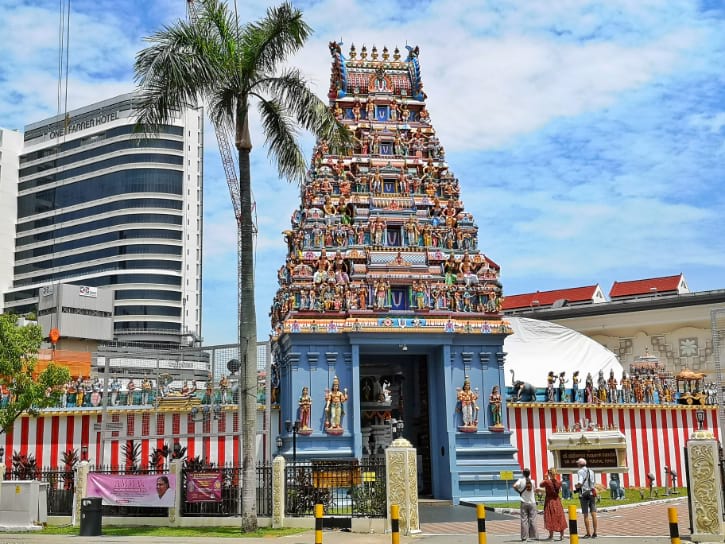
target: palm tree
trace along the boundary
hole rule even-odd
[[[239,342],[243,357],[240,401],[242,457],[242,531],[251,531],[257,528],[256,503],[256,397],[257,383],[256,360],[256,315],[254,302],[253,225],[251,190],[250,157],[252,146],[248,128],[249,110],[253,101],[257,105],[269,155],[276,164],[280,175],[291,181],[302,181],[306,169],[304,157],[296,136],[296,127],[300,126],[331,142],[350,140],[342,124],[335,120],[329,108],[309,88],[298,69],[289,68],[279,71],[278,66],[302,47],[312,30],[302,19],[302,13],[287,3],[267,10],[266,16],[257,22],[240,25],[234,13],[220,0],[199,0],[195,18],[190,21],[180,20],[147,38],[151,45],[138,53],[135,64],[136,80],[140,88],[139,124],[148,132],[155,132],[177,112],[188,106],[204,103],[214,125],[233,131],[238,154],[240,202],[240,273]]]

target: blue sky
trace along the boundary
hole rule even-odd
[[[403,49],[406,43],[420,46],[420,63],[432,121],[446,150],[448,165],[461,182],[462,200],[478,221],[480,249],[501,265],[504,290],[508,294],[598,284],[607,294],[613,282],[684,273],[693,291],[724,288],[725,272],[725,72],[725,10],[720,2],[675,0],[602,0],[389,2],[313,0],[297,3],[316,33],[293,62],[304,70],[321,98],[326,94],[330,64],[327,42],[342,39],[345,53],[351,44]],[[133,60],[146,35],[184,15],[185,0],[72,1],[68,109],[133,90]],[[0,11],[0,126],[17,129],[58,112],[58,2],[3,0]],[[227,343],[236,339],[236,308],[231,303],[236,286],[235,225],[213,132],[208,129],[205,161],[204,312],[203,333],[206,343]],[[299,201],[298,188],[278,179],[266,156],[261,135],[255,130],[252,167],[259,231],[256,251],[258,338],[265,339],[270,329],[267,313],[276,289],[276,270],[284,261],[285,245],[281,235]],[[240,20],[261,18],[268,3],[248,1],[238,3]],[[307,156],[313,142],[306,137]]]

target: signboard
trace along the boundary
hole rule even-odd
[[[86,497],[101,497],[104,505],[126,506],[167,507],[174,507],[176,482],[175,475],[171,474],[139,475],[128,475],[102,474],[92,472],[88,474]]]
[[[513,471],[501,471],[500,474],[500,479],[505,481],[509,481],[514,479],[514,476]]]
[[[561,468],[567,468],[578,469],[576,461],[580,458],[586,459],[588,467],[592,469],[610,469],[618,466],[617,451],[612,447],[607,449],[591,449],[563,450],[560,452],[561,458]]]
[[[222,498],[221,492],[222,486],[222,472],[210,472],[208,473],[190,473],[187,475],[186,494],[185,500],[190,503],[209,502],[221,502]]]
[[[81,286],[79,288],[79,295],[82,296],[86,297],[97,298],[98,291],[97,287]]]

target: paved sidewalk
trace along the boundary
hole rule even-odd
[[[666,544],[670,543],[667,510],[673,506],[677,508],[679,532],[682,540],[689,540],[689,522],[686,498],[606,509],[599,513],[599,537],[595,540],[585,540],[580,537],[580,544]],[[466,507],[449,507],[450,515],[446,518],[446,507],[442,507],[440,514],[433,523],[422,523],[422,533],[399,538],[403,544],[477,544],[478,539],[475,508]],[[30,543],[37,544],[155,544],[187,544],[189,538],[179,537],[152,537],[146,536],[116,537],[112,536],[90,537],[47,535],[35,533],[22,533],[12,534],[0,533],[0,544]],[[507,515],[487,515],[487,544],[520,544],[518,512],[512,512]],[[307,531],[299,534],[274,538],[211,538],[195,537],[193,544],[314,544],[314,531]],[[391,534],[367,534],[325,530],[323,534],[323,544],[387,544],[391,542]],[[539,536],[546,537],[547,533],[543,527],[543,516],[538,517]],[[579,514],[579,535],[583,534],[583,523]],[[563,543],[569,542],[568,530]]]

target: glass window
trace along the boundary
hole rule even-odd
[[[18,200],[18,219],[34,214],[57,210],[69,206],[85,203],[89,201],[130,193],[166,193],[178,195],[182,195],[183,176],[182,172],[149,168],[139,168],[130,170],[111,173],[26,195],[20,196]]]

